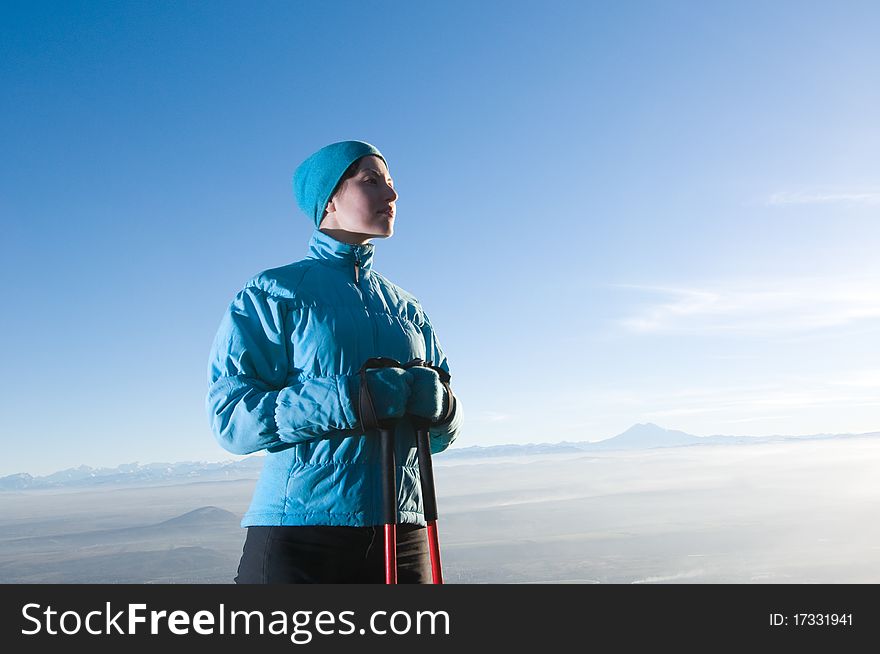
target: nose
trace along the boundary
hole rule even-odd
[[[398,199],[398,195],[396,191],[393,186],[386,184],[390,193],[390,197],[389,202],[393,202],[397,200]]]

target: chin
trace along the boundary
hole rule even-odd
[[[374,222],[369,225],[364,225],[363,233],[370,234],[369,238],[387,238],[393,235],[394,231],[394,222],[382,221],[380,222]]]
[[[394,231],[394,225],[388,225],[380,228],[375,231],[374,236],[377,238],[387,238],[393,235]]]

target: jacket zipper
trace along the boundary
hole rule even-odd
[[[355,245],[354,252],[355,257],[354,268],[354,273],[355,285],[361,297],[366,312],[371,325],[373,342],[373,351],[377,351],[377,331],[375,323],[370,314],[363,292],[359,286],[360,272],[362,266],[361,255],[361,250]]]
[[[359,285],[359,281],[360,277],[359,272],[362,266],[361,255],[361,250],[355,245],[354,250],[355,259],[354,264],[354,274],[355,286],[360,295],[371,326],[373,345],[373,356],[381,356],[378,352],[378,338],[376,321],[372,319],[364,294]],[[375,514],[376,510],[375,503],[372,503],[371,510]],[[397,510],[397,514],[399,518],[400,507],[398,505]],[[402,455],[398,452],[395,456],[399,457]]]

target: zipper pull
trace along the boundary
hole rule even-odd
[[[359,263],[356,261],[354,265],[355,281],[357,284],[359,280]]]

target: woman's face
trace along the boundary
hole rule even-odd
[[[327,204],[327,212],[320,225],[321,230],[334,230],[333,236],[350,243],[364,243],[375,237],[386,238],[393,234],[395,203],[398,197],[384,161],[378,156],[371,155],[359,159],[356,173],[344,181]]]

